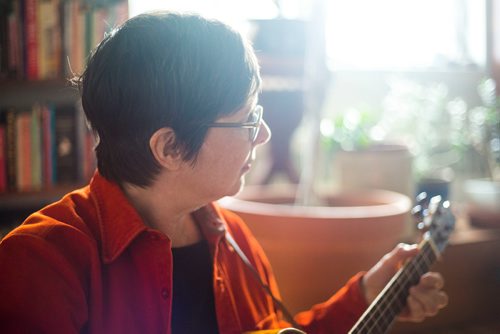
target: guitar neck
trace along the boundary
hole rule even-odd
[[[419,245],[420,251],[412,260],[405,264],[391,280],[373,302],[350,331],[349,334],[378,334],[386,333],[389,329],[394,321],[395,317],[401,312],[406,303],[410,287],[417,284],[421,276],[426,273],[437,257],[437,253],[432,245],[430,240],[425,240]]]

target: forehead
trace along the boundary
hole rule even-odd
[[[219,118],[221,120],[232,120],[244,118],[250,114],[252,110],[256,107],[258,100],[258,96],[253,96],[247,100],[242,106],[235,110],[232,114],[224,115]]]

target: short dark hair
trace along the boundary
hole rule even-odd
[[[119,183],[126,182],[141,186],[149,186],[160,169],[149,147],[150,136],[161,127],[171,127],[176,135],[176,144],[183,154],[183,159],[194,163],[207,133],[208,125],[219,117],[236,112],[253,96],[259,92],[261,82],[257,61],[251,45],[238,32],[218,21],[206,19],[198,15],[158,11],[133,17],[104,38],[90,56],[84,73],[75,80],[81,91],[83,109],[92,128],[100,138],[96,150],[99,171],[105,178]]]

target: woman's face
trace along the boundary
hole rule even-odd
[[[209,128],[206,138],[200,150],[195,164],[191,168],[191,175],[187,179],[195,190],[197,195],[203,196],[207,201],[213,201],[225,196],[234,195],[240,191],[244,184],[244,176],[249,171],[254,160],[256,147],[269,141],[271,134],[270,130],[266,123],[262,120],[258,134],[254,142],[251,142],[249,134],[250,129],[237,127],[225,128],[213,127]],[[248,102],[247,105],[231,115],[222,117],[216,120],[216,123],[243,123],[248,121],[250,114],[256,106],[256,98]]]

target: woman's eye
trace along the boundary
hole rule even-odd
[[[253,112],[249,115],[248,120],[247,122],[252,123],[256,122],[257,120],[257,113]]]

